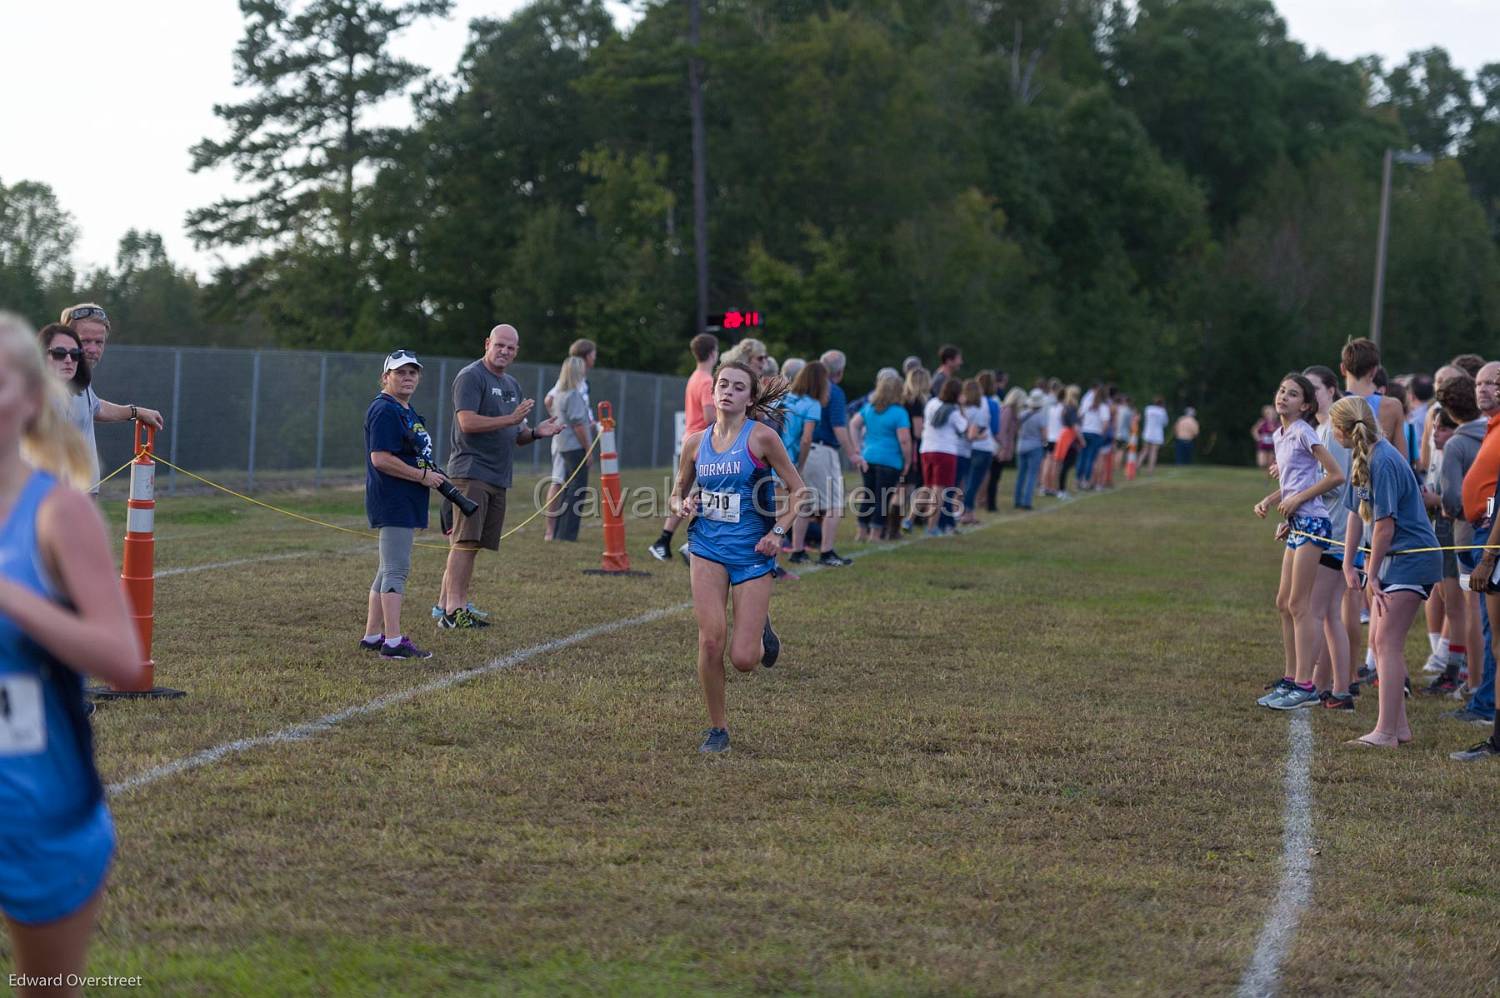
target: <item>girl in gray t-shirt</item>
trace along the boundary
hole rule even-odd
[[[1351,562],[1346,570],[1346,580],[1369,585],[1371,606],[1370,639],[1375,652],[1379,686],[1379,710],[1375,729],[1349,743],[1369,747],[1395,747],[1412,739],[1404,702],[1406,671],[1404,645],[1410,626],[1443,572],[1437,541],[1425,511],[1418,483],[1405,454],[1383,439],[1375,414],[1365,399],[1352,396],[1336,402],[1331,411],[1334,435],[1350,448],[1350,475],[1344,501],[1348,514],[1348,544],[1358,544],[1368,527],[1370,539],[1366,579],[1349,579],[1355,573]]]

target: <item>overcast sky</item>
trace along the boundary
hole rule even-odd
[[[40,3],[0,0],[0,179],[9,184],[25,178],[48,183],[80,225],[76,261],[81,267],[111,262],[119,239],[130,226],[162,232],[172,258],[206,274],[215,265],[214,253],[194,251],[182,228],[184,214],[233,190],[228,172],[190,174],[188,148],[207,135],[223,135],[212,105],[233,100],[232,52],[243,27],[236,0],[48,0]],[[1486,62],[1500,62],[1500,0],[1278,0],[1293,38],[1342,60],[1374,52],[1393,62],[1418,47],[1443,46],[1470,74]],[[504,15],[522,5],[522,0],[457,0],[452,17],[414,26],[396,43],[398,54],[443,73],[452,72],[463,49],[470,18]],[[381,110],[390,122],[410,121],[409,106],[403,100]]]

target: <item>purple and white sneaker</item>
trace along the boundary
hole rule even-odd
[[[387,659],[426,659],[432,657],[432,652],[419,649],[413,644],[409,638],[403,635],[398,643],[394,646],[383,643],[380,650],[381,657]]]

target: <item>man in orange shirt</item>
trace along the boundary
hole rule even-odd
[[[1500,415],[1500,362],[1491,361],[1481,368],[1476,378],[1476,397],[1481,412],[1488,420],[1485,438],[1463,481],[1462,494],[1465,519],[1475,525],[1474,540],[1475,545],[1486,545],[1492,533],[1490,512],[1487,505],[1496,492],[1496,484],[1500,474]],[[1445,717],[1477,725],[1489,726],[1494,723],[1496,662],[1492,649],[1491,620],[1500,610],[1500,595],[1488,592],[1481,601],[1481,614],[1484,645],[1482,680],[1467,705],[1446,713]],[[1481,551],[1476,550],[1459,552],[1461,570],[1472,573]]]
[[[685,436],[701,431],[714,421],[713,372],[719,357],[719,343],[712,334],[703,333],[694,337],[690,343],[690,349],[696,361],[696,368],[687,383],[684,402],[685,420]],[[667,561],[671,556],[671,545],[673,534],[683,519],[675,514],[667,516],[661,536],[648,547],[648,552],[659,561]]]

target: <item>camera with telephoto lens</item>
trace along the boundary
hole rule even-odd
[[[472,516],[478,509],[478,504],[463,494],[447,477],[447,473],[440,468],[433,468],[433,470],[443,475],[445,480],[438,486],[438,490],[441,495],[455,506],[466,516]]]

